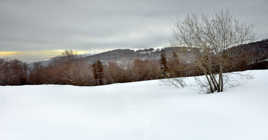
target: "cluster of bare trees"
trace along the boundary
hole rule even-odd
[[[120,64],[116,62],[103,62],[99,60],[92,64],[88,63],[70,51],[66,51],[63,56],[52,59],[49,64],[39,63],[34,63],[34,65],[27,65],[17,60],[8,61],[0,60],[0,85],[12,85],[35,84],[64,84],[84,86],[90,86],[117,83],[129,82],[147,80],[190,76],[203,75],[204,70],[200,69],[200,64],[215,75],[216,75],[218,71],[217,59],[214,55],[210,56],[211,62],[208,62],[208,57],[200,55],[196,63],[189,64],[182,61],[176,52],[173,52],[171,56],[167,54],[163,51],[159,60],[146,60],[136,59],[127,64]],[[225,59],[225,60],[229,66],[224,65],[224,68],[228,67],[230,68],[235,62],[240,63],[229,57]],[[183,81],[177,80],[173,81],[169,80],[171,84],[182,86]],[[205,75],[210,78],[209,75]]]
[[[180,76],[176,73],[178,69],[178,63],[173,57],[169,58],[164,57],[159,60],[146,60],[136,59],[131,62],[127,64],[119,64],[116,62],[111,62],[105,63],[99,60],[92,64],[90,64],[85,61],[78,56],[72,51],[65,51],[62,56],[54,58],[48,63],[36,63],[28,65],[17,60],[8,61],[0,60],[0,85],[13,85],[36,84],[66,84],[83,86],[108,84],[115,83],[129,82],[156,79],[173,77]],[[163,77],[162,63],[164,59],[165,68],[164,73],[168,76]],[[162,56],[165,56],[164,52]],[[176,65],[177,67],[173,67]]]
[[[6,61],[2,59],[0,59],[0,85],[19,85],[26,84],[27,80],[27,71],[28,73],[27,65],[24,63],[18,60],[14,60]]]
[[[98,59],[94,64],[89,64],[81,59],[72,51],[65,51],[62,56],[55,58],[47,65],[40,63],[35,63],[29,70],[27,84],[67,84],[83,86],[94,85],[101,85],[106,84],[127,82],[136,81],[155,79],[160,78],[160,70],[158,61],[141,60],[137,59],[133,61],[134,62],[123,66],[115,62],[104,63]]]
[[[92,85],[101,85],[106,84],[127,82],[136,81],[155,79],[160,78],[160,70],[159,63],[146,60],[141,60],[137,59],[130,64],[126,66],[121,66],[115,62],[110,62],[105,64],[99,60],[93,64],[89,64],[85,62],[79,60],[57,63],[56,61],[48,66],[42,66],[37,63],[31,71],[29,76],[29,80],[30,84],[67,84],[83,86]]]
[[[29,84],[63,84],[78,85],[83,86],[90,85],[94,85],[95,81],[94,82],[92,71],[92,67],[87,63],[83,61],[79,61],[78,56],[72,51],[65,51],[62,56],[52,59],[49,64],[45,65],[41,63],[35,63],[33,67],[31,68],[29,76]]]

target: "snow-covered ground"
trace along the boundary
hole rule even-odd
[[[254,79],[242,81],[240,85],[236,87],[228,89],[223,93],[217,94],[200,94],[193,85],[191,86],[179,89],[166,86],[159,80],[93,87],[58,86],[54,85],[31,86],[9,87],[0,87],[0,140],[268,140],[268,70],[264,71],[249,71],[254,74]]]

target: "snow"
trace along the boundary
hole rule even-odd
[[[267,84],[268,70],[262,70],[260,71],[246,71],[253,74],[254,79],[246,80],[241,81],[239,86],[227,89],[224,93],[210,94],[200,94],[194,85],[179,89],[167,86],[158,80],[101,86],[95,87],[82,87],[53,85],[6,87],[0,87],[0,140],[89,140],[195,140],[268,140],[268,88]],[[191,83],[193,80],[189,77],[187,80]]]

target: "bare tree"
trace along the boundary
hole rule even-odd
[[[253,40],[254,36],[252,26],[244,24],[242,24],[235,18],[230,15],[229,12],[223,10],[218,13],[212,16],[206,16],[204,15],[199,17],[195,15],[189,15],[185,18],[183,22],[178,22],[174,31],[175,32],[176,46],[183,46],[195,48],[199,48],[200,52],[196,59],[196,64],[204,75],[207,81],[207,85],[210,93],[216,92],[222,92],[224,88],[224,83],[227,81],[224,81],[223,74],[226,68],[228,63],[227,59],[229,55],[227,50],[232,47],[239,44],[243,44]]]
[[[94,77],[96,84],[97,85],[102,85],[105,83],[103,82],[104,74],[103,65],[101,61],[99,60],[98,60],[92,65],[93,69],[92,69]]]
[[[76,56],[77,58],[77,55],[75,51],[71,50],[66,50],[62,53],[62,57],[69,59],[67,60],[73,60]]]
[[[168,71],[167,60],[165,52],[163,50],[161,51],[160,60],[160,65],[161,73],[161,77],[165,78],[169,77]]]

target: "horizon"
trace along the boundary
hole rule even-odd
[[[165,45],[167,46],[162,46],[147,48],[103,48],[93,48],[86,50],[65,49],[50,50],[32,51],[0,51],[0,59],[11,60],[19,60],[26,63],[32,63],[36,62],[47,61],[53,58],[64,55],[64,52],[67,51],[73,51],[75,55],[83,56],[99,54],[115,50],[119,50],[120,49],[137,51],[139,50],[152,49],[156,50],[165,48],[174,47],[182,47],[184,46],[179,46]],[[265,39],[255,40],[250,42],[244,43],[246,44],[251,43],[268,40],[268,38],[263,38]],[[239,44],[237,45],[241,45],[243,44]]]
[[[158,49],[167,48],[170,46],[166,46],[167,47],[144,48],[115,48],[99,49],[81,50],[77,50],[71,49],[67,50],[52,50],[34,51],[0,51],[0,59],[4,59],[11,60],[15,59],[19,60],[23,62],[29,63],[43,61],[50,60],[50,59],[55,57],[62,56],[65,51],[73,51],[75,55],[81,55],[79,56],[86,55],[93,55],[111,51],[121,49],[127,49],[135,51],[139,50],[150,49]]]

